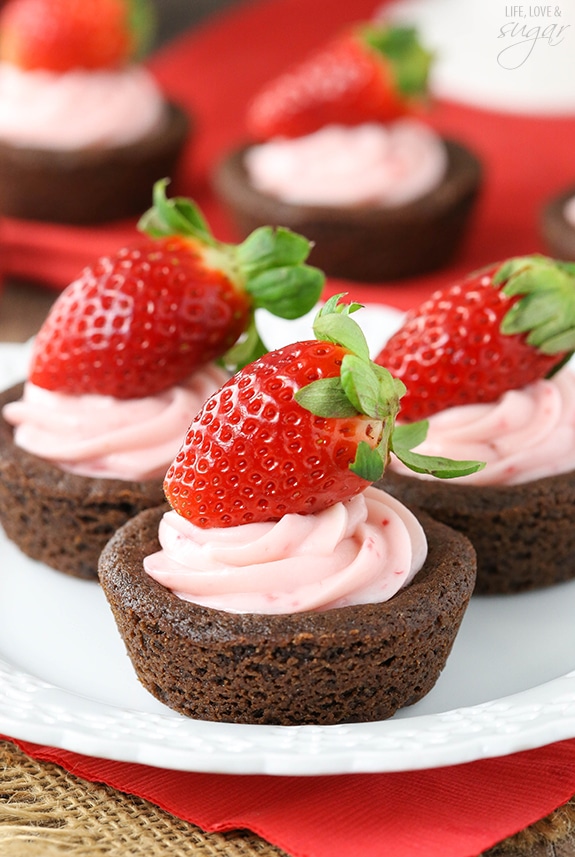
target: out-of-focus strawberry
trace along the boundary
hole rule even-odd
[[[413,28],[364,24],[345,31],[306,59],[267,84],[253,100],[247,112],[247,130],[256,139],[265,140],[277,137],[296,137],[309,134],[329,124],[354,125],[371,121],[384,123],[420,110],[427,93],[427,83],[431,56],[421,45]]]
[[[63,72],[78,68],[91,70],[117,67],[125,64],[146,47],[152,25],[152,9],[149,0],[7,0],[0,13],[0,59],[26,70],[41,69],[56,72]]]

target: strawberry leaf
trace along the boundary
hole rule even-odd
[[[341,373],[341,384],[347,397],[352,403],[358,412],[376,419],[383,420],[389,417],[395,418],[399,407],[399,399],[405,388],[401,382],[397,383],[388,371],[352,354],[346,354],[342,362]]]
[[[268,269],[301,264],[306,260],[310,253],[311,243],[304,237],[285,228],[281,227],[274,229],[269,226],[256,229],[237,248],[237,259],[243,274],[248,278]]]
[[[360,477],[365,479],[369,482],[375,482],[383,476],[384,468],[384,461],[379,450],[371,448],[365,441],[361,441],[358,445],[355,459],[350,466],[350,470]]]
[[[300,317],[312,309],[319,299],[325,280],[324,274],[317,268],[304,264],[312,245],[307,239],[285,228],[262,227],[257,229],[241,244],[233,250],[235,261],[244,280],[244,288],[252,296],[255,308],[263,308],[277,316],[288,319],[294,319]]]
[[[233,346],[220,359],[219,363],[230,372],[234,374],[242,368],[267,353],[267,349],[258,332],[253,315],[247,329]]]
[[[195,237],[210,245],[216,244],[209,227],[197,205],[191,200],[182,197],[167,199],[165,189],[170,180],[162,179],[155,183],[153,191],[153,206],[144,213],[138,223],[138,229],[155,238],[178,235]]]
[[[333,378],[322,378],[307,385],[296,392],[294,397],[298,404],[315,415],[326,418],[346,418],[357,416],[358,412],[354,405],[347,396],[343,388],[339,377]]]
[[[363,307],[363,305],[355,302],[346,303],[342,302],[345,295],[345,293],[340,293],[329,298],[319,310],[316,315],[316,320],[325,315],[329,315],[333,313],[338,313],[344,315],[350,315]]]
[[[514,279],[520,273],[524,272],[526,268],[534,264],[542,263],[547,264],[553,260],[540,254],[534,254],[530,256],[514,257],[504,261],[493,276],[493,285],[502,285]]]
[[[570,330],[560,331],[553,333],[549,333],[544,344],[539,346],[539,350],[546,354],[555,355],[568,351],[567,360],[575,350],[575,328]],[[533,344],[530,336],[528,342]],[[567,361],[563,361],[559,365],[563,365]]]
[[[394,426],[390,441],[390,450],[412,471],[445,479],[468,475],[484,469],[485,462],[469,460],[452,460],[445,457],[429,456],[414,452],[413,448],[418,446],[426,439],[429,423],[426,419],[415,423]]]
[[[485,462],[461,460],[457,461],[442,457],[428,456],[416,453],[400,446],[396,446],[392,438],[391,450],[396,456],[401,461],[412,471],[433,476],[437,478],[446,479],[469,475],[485,468]]]
[[[267,269],[248,279],[245,285],[246,290],[253,297],[255,308],[263,308],[275,315],[287,319],[295,319],[310,311],[316,304],[321,294],[324,282],[324,275],[319,269],[302,264]]]
[[[451,478],[470,474],[483,468],[486,464],[476,461],[455,461],[445,458],[427,456],[411,451],[424,441],[427,434],[428,422],[424,421],[396,426],[395,420],[400,407],[400,398],[407,392],[403,382],[393,377],[387,369],[370,361],[362,331],[339,301],[341,296],[329,300],[316,316],[314,330],[319,339],[331,341],[350,350],[342,359],[340,376],[320,379],[303,387],[295,393],[294,398],[302,407],[316,415],[326,418],[352,418],[361,414],[380,422],[380,436],[375,449],[363,440],[358,445],[355,460],[349,468],[357,475],[371,482],[377,481],[383,474],[390,450],[412,470],[442,478]]]
[[[368,362],[352,354],[346,354],[341,365],[341,385],[348,399],[358,413],[363,413],[373,417],[377,416],[376,412],[379,399],[379,387],[376,375],[370,371]]]
[[[133,59],[141,61],[150,49],[157,30],[157,17],[155,9],[152,3],[147,0],[129,0],[127,8],[128,18],[128,26],[130,31],[134,37],[134,42]]]
[[[319,340],[331,342],[342,346],[365,361],[369,361],[369,348],[363,332],[357,323],[348,315],[338,311],[327,314],[320,311],[316,317],[313,328],[315,336]]]
[[[420,44],[416,29],[412,27],[396,27],[368,25],[360,30],[359,34],[362,41],[389,63],[392,69],[398,90],[406,96],[423,96],[427,93],[429,72],[434,56]]]
[[[420,421],[406,424],[396,425],[393,432],[393,442],[396,447],[410,450],[420,445],[426,439],[429,425],[429,420],[422,420]]]
[[[520,257],[509,260],[500,267],[493,278],[494,285],[502,285],[502,292],[509,297],[519,297],[506,314],[501,325],[501,332],[506,335],[526,334],[526,342],[545,354],[553,355],[575,350],[575,269],[567,263],[561,263],[543,256],[535,255],[527,257]]]
[[[140,219],[138,228],[152,237],[158,238],[173,235],[193,238],[204,245],[204,255],[216,267],[223,267],[238,290],[245,290],[253,299],[253,307],[266,309],[273,314],[286,319],[295,319],[310,311],[318,302],[326,277],[319,269],[304,264],[311,248],[310,241],[284,228],[263,227],[256,230],[239,246],[218,242],[213,236],[205,219],[193,201],[182,197],[168,199],[165,192],[168,180],[164,179],[154,183],[153,205]],[[214,251],[213,257],[207,255]]]

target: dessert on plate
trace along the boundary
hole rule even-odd
[[[482,471],[452,480],[450,484],[408,471],[396,460],[391,461],[381,485],[396,497],[469,536],[477,552],[477,593],[513,593],[542,587],[575,578],[575,374],[566,362],[575,348],[575,266],[539,256],[515,258],[490,267],[440,291],[409,313],[403,325],[389,340],[376,359],[406,383],[408,391],[402,402],[401,420],[429,420],[427,437],[415,450],[428,454],[479,458],[487,463]]]
[[[169,102],[139,58],[147,42],[152,18],[148,0],[6,0],[0,12],[0,211],[12,217],[77,224],[87,224],[140,215],[148,207],[149,189],[156,180],[176,173],[181,152],[191,133],[191,120],[178,105]]]
[[[429,53],[422,47],[413,28],[367,23],[348,29],[263,88],[249,105],[246,122],[250,141],[230,153],[218,166],[213,179],[216,191],[229,208],[242,234],[267,221],[300,230],[314,242],[311,260],[332,276],[365,281],[389,280],[432,271],[450,261],[463,236],[481,185],[481,166],[475,155],[459,142],[442,138],[425,122],[424,107],[428,99]]]
[[[552,198],[545,206],[541,214],[541,228],[545,243],[552,255],[561,259],[575,261],[575,186],[572,186]]]
[[[283,317],[294,318],[309,311],[317,302],[323,283],[323,274],[305,264],[308,241],[283,229],[262,228],[237,247],[217,242],[196,206],[190,200],[165,198],[165,181],[155,187],[155,203],[140,224],[151,234],[85,268],[56,301],[35,340],[27,381],[2,393],[0,427],[0,521],[8,537],[28,555],[66,573],[96,581],[99,552],[113,532],[135,513],[163,502],[162,479],[190,421],[207,397],[229,377],[229,372],[213,362],[221,358],[233,367],[265,350],[254,322],[255,309],[261,306]]]
[[[446,477],[480,468],[480,462],[424,458],[410,451],[410,430],[393,428],[404,386],[370,361],[366,343],[348,308],[334,297],[317,315],[314,331],[317,338],[270,352],[238,372],[212,396],[194,419],[163,483],[169,505],[143,512],[115,533],[101,555],[98,575],[139,680],[153,695],[175,710],[195,718],[241,723],[322,724],[385,719],[401,707],[415,702],[431,690],[445,664],[475,583],[475,554],[467,538],[426,517],[421,521],[406,507],[370,484],[382,475],[389,452]]]

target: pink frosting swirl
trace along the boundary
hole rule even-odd
[[[145,558],[143,567],[149,575],[181,598],[205,606],[236,613],[248,612],[273,614],[290,613],[385,601],[410,582],[423,565],[427,554],[427,541],[421,525],[409,510],[385,492],[370,487],[364,493],[316,514],[304,515],[287,515],[277,522],[250,524],[228,528],[200,529],[173,511],[165,513],[159,528],[160,551]]]
[[[186,384],[173,387],[157,395],[143,398],[120,400],[109,396],[91,395],[76,396],[57,393],[26,383],[23,398],[3,406],[3,417],[15,427],[14,441],[21,448],[57,465],[62,469],[82,476],[138,480],[163,477],[178,449],[191,421],[207,398],[227,380],[228,375],[216,366],[210,365],[196,372]]]
[[[422,196],[440,184],[447,169],[447,154],[441,139],[429,128],[417,120],[407,119],[384,125],[372,123],[351,127],[330,125],[310,135],[288,140],[276,140],[252,147],[246,152],[245,163],[252,185],[263,192],[292,204],[352,207],[365,205],[387,207],[402,205]]]
[[[0,64],[0,140],[15,146],[61,150],[73,150],[91,147],[109,147],[129,144],[144,137],[166,121],[166,107],[164,98],[150,73],[141,66],[133,66],[120,70],[87,71],[76,70],[61,74],[40,70],[24,71],[8,63]]]
[[[565,367],[551,379],[538,381],[521,389],[508,391],[494,403],[465,405],[451,408],[431,416],[427,438],[416,450],[422,453],[459,459],[473,459],[487,462],[484,470],[455,480],[478,485],[513,485],[575,470],[575,374]],[[392,457],[389,467],[397,472],[417,478],[434,478],[410,471],[396,459]]]

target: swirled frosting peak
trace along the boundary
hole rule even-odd
[[[575,374],[567,366],[550,379],[540,380],[523,388],[509,391],[493,403],[456,406],[430,416],[427,439],[417,448],[418,452],[434,456],[445,456],[456,459],[473,459],[487,462],[485,469],[456,480],[472,484],[519,484],[541,478],[575,470]],[[389,466],[394,470],[416,478],[434,478],[411,472],[393,457]]]
[[[136,480],[163,478],[191,421],[207,398],[224,383],[228,375],[213,364],[195,372],[187,383],[173,387],[157,395],[133,399],[123,399],[91,394],[75,396],[50,391],[26,382],[22,399],[5,405],[2,416],[15,427],[14,442],[21,448],[39,457],[52,462],[62,469],[82,476]]]
[[[0,140],[15,146],[42,149],[67,150],[126,145],[142,138],[161,126],[166,117],[165,101],[151,74],[141,66],[131,66],[124,69],[95,71],[75,70],[62,74],[41,70],[27,71],[3,62],[0,66]]]
[[[326,609],[351,605],[386,601],[409,582],[423,565],[427,552],[427,543],[422,527],[412,513],[398,501],[382,491],[370,487],[363,493],[316,514],[305,515],[289,514],[276,522],[256,523],[227,528],[201,529],[173,511],[167,512],[161,522],[159,532],[161,550],[145,558],[144,567],[149,575],[183,599],[225,611],[277,614]]]
[[[289,140],[275,140],[248,148],[245,161],[250,180],[255,188],[287,203],[309,205],[348,207],[366,206],[389,207],[406,204],[434,189],[443,179],[447,166],[447,154],[442,141],[432,130],[416,120],[407,119],[384,125],[369,123],[352,127],[329,125],[312,134]]]

